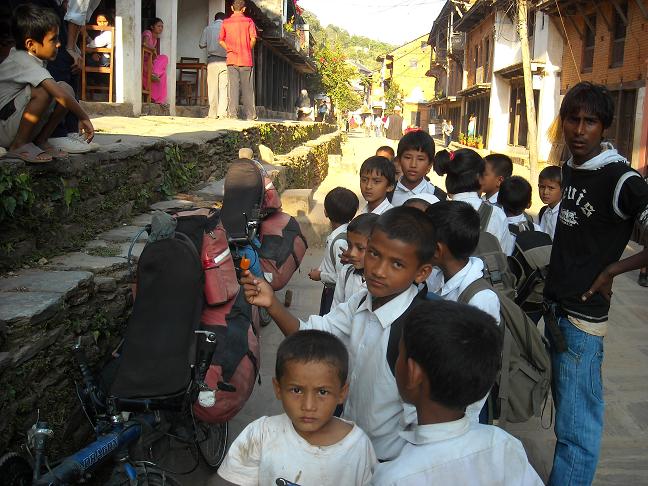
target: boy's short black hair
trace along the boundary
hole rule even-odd
[[[395,185],[395,170],[394,165],[390,159],[382,156],[371,156],[362,163],[360,170],[360,176],[374,172],[385,177],[387,180],[389,185]]]
[[[385,145],[381,146],[376,150],[376,155],[378,155],[378,152],[387,152],[391,154],[390,160],[391,158],[392,160],[395,156],[396,155],[394,150],[391,146]]]
[[[437,238],[435,230],[429,218],[423,216],[420,210],[412,207],[400,206],[388,210],[377,219],[372,232],[381,231],[386,235],[388,239],[395,239],[416,247],[416,254],[420,265],[430,263],[435,251]]]
[[[562,169],[558,166],[548,166],[540,171],[538,179],[541,180],[543,179],[555,182],[562,186]]]
[[[337,187],[328,192],[324,201],[324,206],[327,216],[332,222],[340,224],[348,223],[355,215],[359,206],[359,200],[355,193],[344,187]]]
[[[504,154],[492,153],[484,157],[485,163],[490,165],[492,171],[498,176],[505,178],[511,177],[513,172],[513,163],[510,157]]]
[[[436,231],[437,241],[445,244],[454,258],[461,260],[466,259],[473,254],[479,241],[480,225],[479,215],[471,205],[462,201],[441,201],[432,205],[426,210],[426,214],[430,219]]]
[[[290,361],[307,362],[324,362],[336,368],[342,385],[346,383],[348,372],[349,359],[347,350],[343,342],[334,335],[328,332],[317,330],[302,330],[291,334],[282,341],[277,350],[275,370],[275,378],[279,381],[283,375],[286,363]]]
[[[435,159],[435,144],[433,138],[426,132],[422,130],[414,130],[403,135],[398,144],[397,151],[397,156],[400,158],[405,151],[409,150],[422,151],[428,156],[429,163],[433,163]]]
[[[497,201],[504,209],[507,214],[516,216],[522,214],[530,205],[532,197],[532,188],[529,182],[521,176],[513,176],[504,180],[500,186],[498,197]]]
[[[48,32],[60,28],[60,20],[58,15],[51,9],[38,7],[32,4],[19,5],[14,9],[13,13],[11,29],[15,44],[16,50],[26,50],[25,43],[27,39],[32,39],[42,44]]]
[[[480,179],[484,172],[485,166],[484,160],[476,151],[469,149],[460,149],[456,151],[441,150],[436,156],[434,167],[435,172],[440,175],[446,175],[445,185],[448,193],[453,194],[468,192],[479,191],[481,187]]]
[[[373,213],[365,213],[357,216],[348,224],[347,229],[347,233],[351,232],[360,234],[366,237],[369,237],[374,226],[379,216]]]
[[[427,375],[431,399],[449,409],[464,411],[467,406],[479,400],[486,395],[493,385],[500,366],[502,342],[501,332],[493,317],[473,306],[461,304],[452,301],[436,300],[418,305],[410,314],[403,327],[403,338],[406,356],[420,365]]]
[[[588,82],[580,82],[571,88],[566,94],[562,101],[559,113],[561,121],[564,121],[566,117],[577,113],[581,110],[594,115],[601,121],[604,129],[609,128],[612,123],[615,111],[614,102],[608,90],[605,86]]]

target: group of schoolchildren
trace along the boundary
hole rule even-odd
[[[644,231],[648,223],[648,185],[602,137],[612,120],[611,98],[603,87],[581,82],[564,99],[561,110],[565,139],[572,155],[563,168],[548,167],[540,173],[539,190],[544,206],[537,224],[524,214],[531,204],[531,187],[526,180],[511,175],[512,165],[507,157],[495,154],[484,159],[470,149],[435,153],[433,140],[423,131],[410,132],[401,139],[395,156],[384,146],[360,168],[360,188],[366,203],[358,216],[359,200],[351,190],[336,187],[325,198],[325,209],[333,230],[326,242],[322,264],[308,275],[325,283],[319,314],[300,321],[281,304],[268,283],[245,272],[241,280],[249,303],[265,308],[287,338],[278,348],[274,388],[286,414],[256,420],[234,441],[218,474],[235,484],[273,484],[279,479],[298,484],[364,484],[387,485],[471,484],[496,485],[542,484],[519,441],[499,428],[479,422],[479,416],[501,364],[502,339],[498,295],[488,288],[466,300],[462,294],[470,284],[483,276],[483,262],[473,256],[482,227],[497,238],[503,250],[510,253],[516,238],[509,225],[544,231],[555,237],[545,297],[549,311],[557,320],[564,350],[550,334],[553,379],[557,443],[549,484],[592,484],[602,435],[602,388],[600,382],[602,343],[614,276],[647,265],[648,251],[618,261],[636,220]],[[432,168],[445,178],[450,200],[425,177]],[[601,236],[606,224],[615,241],[580,240],[579,234]],[[479,209],[488,205],[489,220],[483,221]],[[596,406],[592,405],[593,393],[599,396]]]

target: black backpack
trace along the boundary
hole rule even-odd
[[[552,247],[552,238],[546,233],[534,229],[533,221],[527,218],[527,222],[516,224],[509,224],[509,230],[515,237],[515,247],[512,255],[508,257],[509,267],[515,278],[515,287],[516,291],[515,302],[527,312],[536,312],[542,310],[544,285],[548,272]]]

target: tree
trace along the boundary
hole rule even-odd
[[[315,60],[318,69],[315,79],[312,79],[310,84],[311,90],[326,92],[338,109],[342,111],[347,110],[352,111],[358,109],[362,103],[360,96],[353,89],[349,81],[356,78],[360,75],[355,68],[345,62],[345,57],[340,47],[336,46],[329,47],[323,44],[318,44],[315,49]]]
[[[398,85],[394,80],[388,82],[388,86],[384,94],[386,110],[391,112],[396,105],[402,105],[404,95],[402,91]]]

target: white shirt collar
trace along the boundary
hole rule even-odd
[[[546,208],[545,213],[552,214],[558,213],[560,209],[560,203],[559,201],[552,209],[551,207],[547,205],[547,210]]]
[[[438,442],[461,436],[468,432],[470,425],[469,419],[464,415],[461,419],[451,422],[426,425],[416,425],[410,430],[401,431],[400,436],[413,445],[422,445],[434,442]]]
[[[469,275],[475,275],[483,272],[483,263],[481,259],[474,257],[470,257],[468,263],[458,272],[446,282],[445,281],[440,291],[442,297],[447,295],[454,290],[459,289],[466,280]]]
[[[419,194],[425,191],[428,187],[428,185],[433,187],[434,186],[425,179],[422,179],[418,185],[412,189],[410,189],[403,185],[399,179],[397,186],[397,190],[401,190],[401,191],[410,193]],[[430,192],[432,191],[427,191]]]
[[[409,289],[406,290],[376,310],[372,311],[372,302],[373,298],[369,292],[367,292],[367,297],[358,307],[357,312],[365,310],[375,314],[381,325],[384,329],[391,325],[395,319],[399,317],[418,293],[418,289],[416,285],[412,284]]]
[[[464,192],[460,193],[451,195],[451,199],[457,201],[464,201],[477,198],[477,199],[481,199],[478,194],[477,192]]]
[[[338,227],[332,231],[327,239],[327,241],[331,241],[340,234],[346,232],[348,224],[343,224]]]
[[[378,206],[371,211],[368,210],[368,204],[365,205],[361,212],[364,213],[370,213],[370,212],[374,214],[380,215],[387,211],[387,210],[392,208],[393,206],[386,197]]]

